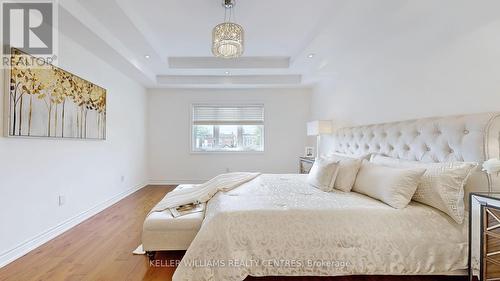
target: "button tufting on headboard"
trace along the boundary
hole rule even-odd
[[[494,119],[498,122],[498,115],[494,113],[430,118],[405,121],[401,122],[380,124],[340,129],[333,136],[333,147],[329,147],[328,151],[337,152],[346,147],[354,153],[365,149],[380,153],[382,149],[393,150],[401,155],[406,159],[411,160],[415,158],[421,161],[429,162],[432,158],[436,162],[459,161],[469,161],[480,162],[488,158],[485,154],[485,137]],[[420,154],[422,145],[424,148],[426,157]],[[452,159],[448,159],[449,153],[457,155]],[[492,151],[498,153],[498,147]],[[488,152],[493,148],[488,147]]]
[[[428,118],[389,123],[339,129],[332,136],[329,140],[324,138],[322,151],[329,152],[335,152],[358,156],[368,153],[378,153],[407,160],[427,162],[439,162],[462,161],[481,163],[487,159],[500,157],[500,113],[484,113],[480,114]],[[471,177],[478,189],[485,190],[485,185],[500,191],[500,182],[499,177],[486,176],[483,172],[477,172]]]

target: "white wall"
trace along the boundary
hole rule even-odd
[[[461,16],[453,15],[466,4],[456,6],[452,9],[446,5],[442,11],[436,11],[436,19],[422,17],[411,22],[412,26],[397,34],[395,25],[381,27],[376,36],[366,37],[363,46],[346,43],[352,50],[337,48],[331,49],[334,56],[329,70],[331,74],[324,73],[323,81],[317,85],[312,96],[312,118],[332,119],[337,126],[375,123],[423,117],[494,111],[500,111],[500,22],[497,14],[493,15],[498,9],[473,2],[469,2],[460,12]],[[363,30],[377,24],[368,22]],[[401,26],[410,22],[399,20]],[[357,38],[356,30],[351,37]],[[420,2],[411,2],[415,5]]]
[[[61,224],[97,206],[106,206],[105,202],[146,184],[147,180],[146,159],[146,92],[144,88],[65,36],[59,34],[59,66],[107,89],[107,141],[97,141],[30,139],[0,137],[0,265],[61,229]],[[58,195],[66,196],[66,204],[58,207]],[[3,110],[4,100],[0,98],[0,106]],[[0,124],[5,125],[1,116]],[[0,70],[1,77],[5,74]],[[121,176],[125,177],[122,183]]]
[[[306,123],[309,117],[310,101],[310,89],[286,89],[212,90],[177,90],[157,89],[148,91],[149,97],[148,117],[149,143],[149,175],[152,183],[173,183],[196,182],[208,179],[229,169],[231,171],[259,171],[267,173],[296,173],[298,169],[298,157],[303,155],[306,144]],[[190,113],[192,103],[221,103],[221,102],[237,104],[244,103],[263,103],[265,107],[265,153],[192,154],[190,148]]]

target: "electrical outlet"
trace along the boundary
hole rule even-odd
[[[59,206],[63,206],[65,203],[65,196],[61,195],[59,195],[58,198],[58,204]]]
[[[121,182],[123,183],[125,180],[125,176],[122,175],[120,178]]]
[[[226,168],[226,173],[230,173],[230,169],[228,168]]]

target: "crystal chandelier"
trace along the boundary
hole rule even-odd
[[[225,11],[224,22],[215,26],[212,33],[212,52],[216,57],[231,58],[235,58],[239,57],[243,54],[244,48],[244,31],[242,26],[231,21],[231,17],[233,16],[234,0],[223,0],[223,6],[225,7]],[[229,17],[227,17],[228,11],[229,13]]]

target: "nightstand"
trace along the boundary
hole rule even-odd
[[[314,157],[299,157],[299,173],[302,174],[308,174],[314,163],[315,159]]]
[[[490,280],[500,280],[500,192],[479,192],[470,194],[469,219],[469,280],[479,280],[483,281]]]

